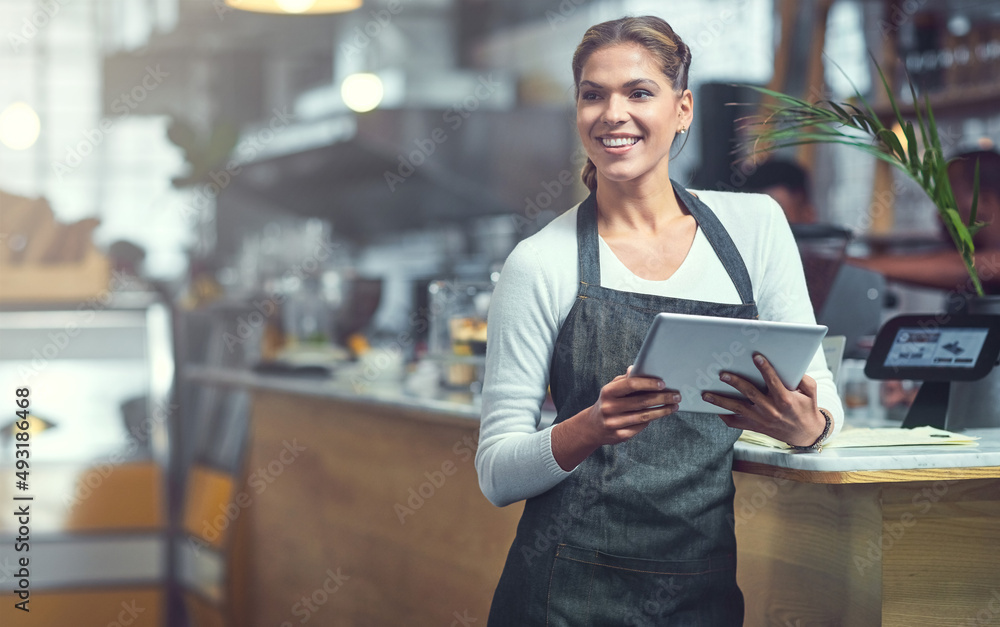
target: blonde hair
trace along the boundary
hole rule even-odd
[[[626,17],[594,25],[586,31],[573,56],[572,65],[576,98],[579,99],[579,87],[583,66],[594,52],[606,46],[628,43],[634,43],[643,47],[659,61],[661,71],[669,78],[676,93],[681,93],[687,89],[691,53],[689,48],[663,19],[653,16]],[[597,189],[597,169],[589,157],[580,175],[584,183],[592,192]]]

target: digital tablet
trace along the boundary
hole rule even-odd
[[[722,371],[734,373],[754,382],[761,389],[765,388],[764,380],[751,358],[759,352],[768,359],[787,388],[796,389],[827,332],[827,326],[668,313],[660,313],[655,317],[633,365],[631,376],[651,376],[661,378],[669,389],[681,392],[680,410],[692,412],[727,413],[724,409],[704,401],[701,396],[705,390],[732,396],[740,396],[736,389],[720,381],[719,376]]]

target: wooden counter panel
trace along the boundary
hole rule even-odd
[[[885,486],[883,493],[884,524],[882,534],[881,556],[884,571],[883,624],[887,627],[909,627],[919,624],[931,624],[942,627],[977,625],[977,613],[982,610],[989,612],[988,606],[1000,588],[1000,481],[970,481],[966,482],[932,482]],[[992,618],[1000,619],[995,612]]]
[[[276,393],[256,392],[253,405],[250,455],[246,471],[251,488],[253,475],[271,479],[249,510],[253,558],[252,599],[257,608],[254,625],[273,627],[286,621],[296,625],[308,615],[327,625],[450,624],[464,614],[485,623],[489,603],[520,515],[521,505],[497,509],[481,495],[473,460],[478,426],[476,421],[416,421],[393,409]],[[296,446],[306,448],[291,455]]]
[[[734,473],[736,487],[735,520],[739,552],[738,578],[747,600],[746,626],[785,625],[832,625],[906,627],[962,627],[978,620],[980,611],[991,612],[1000,602],[1000,491],[1000,481],[986,479],[842,485],[807,483],[780,478]]]
[[[735,527],[739,549],[738,580],[746,601],[746,626],[784,625],[849,625],[853,627],[877,626],[881,624],[882,569],[872,568],[855,576],[844,576],[856,570],[854,556],[864,551],[867,540],[881,528],[878,487],[869,485],[841,486],[805,484],[785,479],[734,473],[737,492],[735,507]]]

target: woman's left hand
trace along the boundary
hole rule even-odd
[[[763,355],[756,354],[754,361],[767,386],[767,392],[760,391],[754,383],[732,373],[721,372],[720,379],[740,392],[745,398],[733,397],[707,392],[703,393],[704,400],[733,413],[720,414],[720,418],[731,427],[749,430],[765,434],[794,446],[808,446],[813,444],[824,431],[826,419],[818,409],[817,398],[817,386],[814,379],[805,375],[797,388],[793,390],[786,388],[773,368]]]

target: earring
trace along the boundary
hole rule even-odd
[[[677,130],[678,134],[685,134],[686,132],[686,127],[681,127],[678,131]]]

